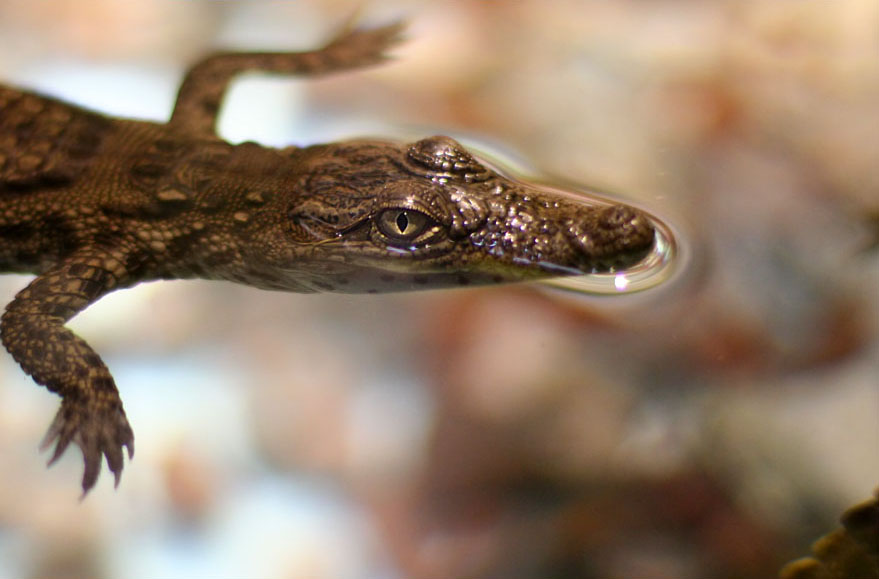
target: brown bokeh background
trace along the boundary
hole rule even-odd
[[[317,47],[357,11],[366,24],[408,19],[408,40],[384,67],[318,81],[245,79],[232,92],[221,123],[224,137],[276,144],[305,144],[357,135],[443,133],[524,159],[535,173],[616,192],[655,211],[676,228],[689,258],[678,279],[635,297],[591,298],[526,286],[384,296],[288,295],[208,282],[157,283],[110,295],[72,323],[104,357],[117,379],[136,435],[137,452],[115,493],[106,473],[88,499],[78,502],[81,459],[74,449],[49,472],[36,448],[58,400],[32,383],[6,355],[0,365],[0,576],[140,577],[175,576],[332,577],[678,578],[770,576],[834,526],[843,509],[870,496],[879,482],[879,224],[879,5],[873,0],[702,1],[698,0],[459,2],[236,2],[3,0],[0,4],[0,79],[114,114],[164,121],[186,64],[217,47],[300,49]],[[14,275],[0,281],[7,302],[28,278]]]

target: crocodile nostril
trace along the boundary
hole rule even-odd
[[[613,262],[620,267],[637,262],[653,246],[655,233],[653,225],[649,217],[638,209],[625,205],[613,205],[607,207],[595,208],[583,213],[571,223],[569,231],[572,243],[587,266],[601,270],[607,269],[607,263]]]
[[[636,221],[641,213],[626,205],[613,205],[602,209],[597,220],[598,225],[604,229],[616,230],[624,227],[631,222]]]
[[[641,211],[626,205],[615,205],[606,208],[601,211],[597,219],[597,225],[603,230],[613,235],[617,240],[620,249],[626,249],[635,251],[648,248],[652,245],[655,234],[653,225],[649,217]]]

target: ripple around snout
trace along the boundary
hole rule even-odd
[[[652,228],[654,232],[653,244],[643,258],[628,266],[606,271],[589,273],[582,275],[564,276],[542,280],[537,283],[586,295],[605,296],[637,293],[653,288],[679,276],[685,270],[689,257],[689,250],[682,238],[670,224],[642,207],[624,202],[620,205],[620,200],[565,184],[563,187],[554,184],[540,183],[537,188],[550,192],[554,195],[568,198],[588,206],[605,206],[604,216],[612,221],[611,230],[618,220],[629,220],[636,215],[648,221],[635,231],[635,237],[641,237],[641,233],[648,231]]]
[[[534,188],[581,203],[585,206],[605,206],[608,210],[604,217],[612,221],[631,217],[631,213],[613,207],[626,207],[647,218],[655,233],[654,243],[648,253],[640,260],[630,266],[606,272],[599,272],[543,279],[535,283],[584,295],[605,296],[637,293],[659,286],[681,276],[691,258],[690,248],[676,229],[655,214],[625,200],[595,192],[574,183],[560,179],[532,178],[536,173],[528,164],[508,151],[502,152],[482,141],[475,148],[481,161],[499,173]],[[647,231],[648,226],[639,231]]]

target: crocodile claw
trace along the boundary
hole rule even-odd
[[[94,485],[100,472],[102,458],[106,456],[108,466],[115,479],[115,486],[118,486],[124,465],[123,446],[127,449],[129,460],[134,456],[134,440],[133,433],[120,402],[108,405],[96,405],[85,402],[63,400],[60,408],[40,445],[40,450],[45,450],[55,443],[55,447],[47,466],[54,464],[64,453],[71,442],[79,446],[82,452],[85,466],[82,482],[83,498]]]

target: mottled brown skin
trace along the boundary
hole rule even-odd
[[[37,273],[37,277],[7,306],[0,329],[4,346],[32,378],[63,398],[42,446],[56,445],[50,464],[73,442],[83,450],[85,493],[95,484],[104,455],[118,483],[123,466],[123,447],[133,455],[133,435],[111,374],[91,347],[64,325],[69,319],[110,291],[154,279],[200,278],[228,280],[267,289],[291,291],[380,292],[513,281],[626,267],[644,256],[653,245],[654,229],[645,214],[624,205],[588,205],[550,194],[502,176],[482,164],[449,137],[431,137],[412,144],[361,140],[278,150],[249,143],[233,146],[219,139],[214,130],[219,104],[233,76],[244,71],[315,75],[377,63],[399,36],[400,26],[348,31],[321,50],[302,53],[222,53],[195,64],[184,80],[169,124],[161,124],[108,118],[43,96],[0,86],[0,271]]]
[[[813,555],[793,561],[780,570],[779,579],[879,579],[879,490],[876,495],[873,499],[850,508],[841,517],[842,527],[826,535],[813,544]]]

